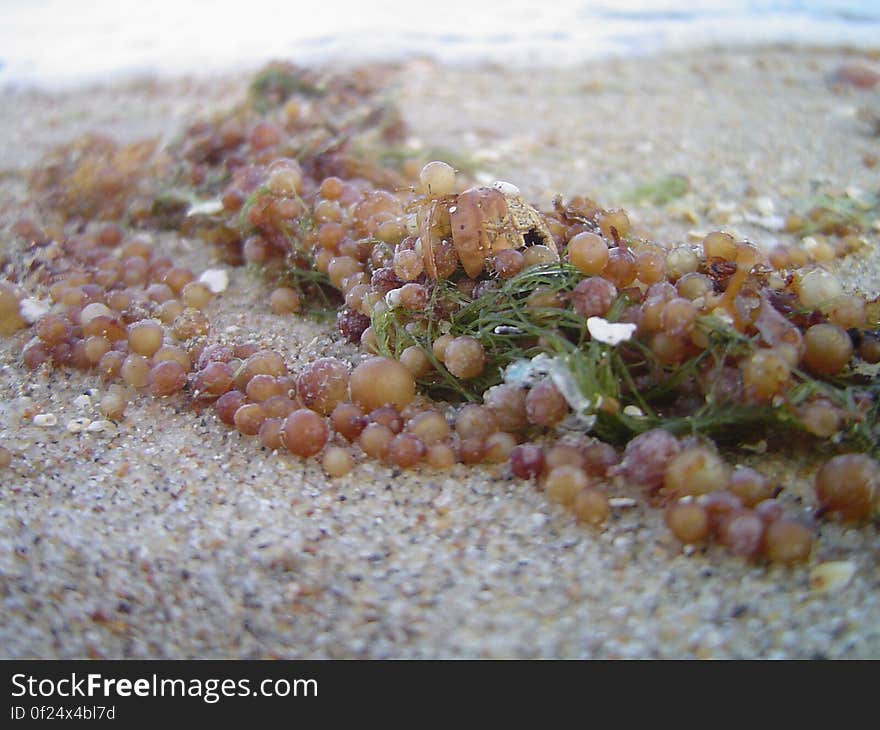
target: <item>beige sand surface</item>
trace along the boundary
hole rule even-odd
[[[586,529],[525,482],[508,480],[502,471],[457,467],[446,473],[403,474],[366,462],[342,479],[327,481],[317,464],[270,453],[178,400],[137,399],[118,425],[100,433],[67,431],[76,418],[97,419],[98,380],[75,372],[25,371],[18,360],[24,333],[0,341],[0,441],[14,453],[13,465],[0,474],[0,657],[316,658],[559,657],[759,658],[880,657],[880,538],[875,527],[847,528],[823,522],[810,565],[793,569],[748,564],[716,547],[685,553],[664,529],[660,512],[643,505],[617,508],[603,530]],[[856,57],[845,51],[750,49],[604,61],[561,70],[510,71],[499,68],[441,68],[426,59],[408,62],[393,76],[387,94],[403,111],[416,147],[453,150],[483,177],[511,180],[532,200],[547,205],[554,194],[590,194],[606,205],[624,204],[659,239],[676,240],[721,227],[766,245],[786,237],[774,229],[774,219],[817,190],[877,191],[880,140],[865,119],[880,109],[880,91],[830,90],[827,77],[840,63]],[[126,139],[158,134],[172,140],[186,120],[233,102],[244,87],[244,79],[139,82],[53,94],[8,90],[0,94],[0,230],[5,231],[25,193],[24,170],[50,146],[94,127]],[[355,361],[360,355],[324,325],[270,314],[266,290],[253,273],[230,269],[231,286],[210,305],[215,339],[248,337],[287,353],[294,366],[326,353]],[[795,510],[812,511],[811,459],[803,455],[772,462],[743,452],[742,458],[772,471],[784,486],[783,499]],[[673,173],[687,176],[692,192],[664,208],[631,204],[626,195],[634,186]],[[856,570],[850,584],[825,593],[809,588],[810,569],[826,560],[848,560]],[[847,286],[880,293],[875,246],[842,264]],[[196,269],[211,267],[210,253],[196,241],[165,238],[158,244]],[[30,419],[36,413],[55,413],[58,425],[39,428]],[[0,251],[16,256],[6,232],[0,234]],[[639,495],[622,485],[617,496]]]

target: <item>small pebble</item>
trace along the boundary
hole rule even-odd
[[[87,426],[86,431],[92,433],[98,433],[110,430],[114,428],[114,424],[108,420],[98,420],[92,422]]]
[[[81,432],[91,425],[91,420],[86,418],[76,418],[67,423],[66,430],[71,433],[77,433]]]
[[[626,415],[635,418],[644,418],[645,416],[644,412],[637,406],[631,404],[624,407],[623,412]]]
[[[838,591],[846,587],[855,575],[856,567],[852,561],[829,561],[815,566],[809,573],[809,586],[813,591],[827,593]]]
[[[73,400],[73,405],[79,409],[83,409],[89,407],[91,404],[91,399],[89,395],[85,394],[81,394]]]
[[[832,76],[831,82],[836,85],[849,86],[859,89],[870,89],[880,83],[880,67],[875,65],[862,62],[845,63],[837,68]]]

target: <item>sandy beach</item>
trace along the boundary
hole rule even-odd
[[[13,454],[12,464],[0,473],[0,657],[18,658],[880,658],[880,537],[874,525],[852,527],[821,521],[810,563],[792,569],[746,562],[715,546],[684,551],[663,524],[662,512],[637,499],[618,505],[602,529],[585,528],[528,483],[508,477],[503,468],[456,466],[446,472],[399,472],[365,460],[346,476],[329,480],[317,462],[270,452],[219,423],[210,408],[196,414],[183,400],[137,397],[119,422],[93,432],[69,428],[76,419],[101,420],[96,404],[104,388],[97,377],[71,370],[24,369],[20,351],[30,335],[23,331],[0,340],[0,443]],[[843,63],[878,64],[867,52],[771,47],[706,50],[591,62],[560,69],[509,70],[498,66],[445,67],[423,58],[390,67],[383,95],[398,107],[409,130],[408,148],[453,155],[479,181],[501,179],[515,183],[529,200],[547,208],[555,195],[589,195],[605,206],[625,206],[637,227],[664,241],[690,241],[718,228],[767,247],[793,240],[780,223],[817,193],[878,194],[880,84],[866,90],[829,82]],[[58,92],[8,89],[0,92],[0,253],[7,261],[21,255],[8,227],[22,215],[29,171],[51,147],[96,129],[125,142],[152,136],[171,143],[189,122],[237,102],[250,79],[242,78],[146,79]],[[328,324],[269,312],[265,284],[248,268],[227,268],[230,286],[209,305],[213,337],[249,339],[283,352],[292,368],[327,354],[355,363],[361,355]],[[781,498],[793,511],[814,512],[815,455],[796,451],[779,458],[744,450],[729,458],[758,467],[784,486]],[[863,249],[834,264],[847,290],[880,296],[880,223],[875,220]],[[219,266],[202,242],[163,233],[155,245],[196,272]],[[687,179],[688,193],[660,206],[639,198],[637,188],[672,174]],[[811,570],[826,561],[845,561],[854,571],[850,581],[826,591],[811,587]],[[621,485],[614,497],[639,497],[637,489]],[[53,425],[37,426],[36,414],[54,414]]]

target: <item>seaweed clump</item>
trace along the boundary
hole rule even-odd
[[[851,496],[828,486],[835,467],[824,470],[817,495],[821,514],[863,520],[877,516],[879,487],[871,480],[878,450],[880,327],[877,302],[847,292],[825,265],[825,249],[762,249],[717,230],[697,245],[668,245],[636,235],[625,210],[605,208],[589,197],[558,198],[550,211],[538,212],[508,182],[476,187],[444,161],[399,160],[395,167],[382,166],[383,152],[405,134],[399,115],[377,96],[384,70],[328,77],[275,64],[255,79],[247,99],[220,116],[191,125],[171,151],[87,139],[67,147],[33,178],[33,192],[46,220],[20,222],[16,230],[32,248],[1,291],[5,331],[30,330],[21,356],[26,367],[72,367],[95,372],[108,386],[106,413],[121,418],[126,404],[117,384],[213,408],[219,421],[273,449],[320,460],[328,475],[342,476],[363,456],[403,469],[494,463],[514,477],[533,481],[584,524],[599,525],[607,518],[614,490],[640,487],[649,503],[667,506],[667,525],[683,543],[716,539],[737,555],[789,564],[809,558],[812,530],[786,513],[777,491],[760,475],[730,469],[719,448],[771,447],[795,432],[827,451],[863,454],[840,468],[862,480]],[[341,336],[363,349],[361,363],[323,357],[293,373],[280,352],[215,337],[209,315],[218,287],[163,255],[150,234],[158,229],[203,239],[224,262],[259,270],[271,292],[266,303],[279,317],[302,311],[335,315]],[[20,305],[27,288],[44,290],[51,310],[24,321]],[[851,237],[851,220],[828,227],[828,236]],[[643,192],[654,199],[677,192],[678,182]]]

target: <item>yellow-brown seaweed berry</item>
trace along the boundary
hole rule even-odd
[[[880,489],[880,464],[865,454],[844,454],[833,458],[823,465],[817,473],[815,485],[820,506],[823,511],[837,516],[844,522],[855,522],[866,519],[870,514],[877,490]]]
[[[366,413],[387,405],[391,405],[401,410],[411,402],[415,396],[415,381],[411,372],[398,361],[384,357],[373,357],[363,362],[352,371],[349,382],[350,399]]]

